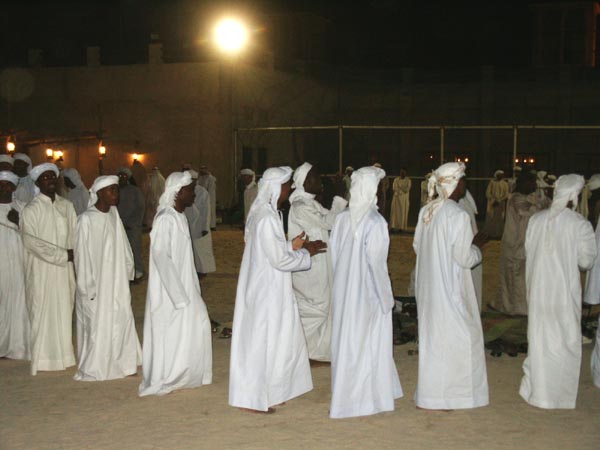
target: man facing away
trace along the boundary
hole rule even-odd
[[[394,410],[394,400],[403,395],[393,356],[392,321],[392,311],[394,300],[387,268],[387,258],[389,247],[389,237],[386,221],[377,210],[377,187],[386,174],[382,169],[374,167],[363,167],[353,173],[349,209],[339,214],[333,229],[330,244],[334,275],[332,312],[333,316],[332,347],[332,397],[330,411],[330,418],[342,418],[368,415]]]
[[[13,198],[13,194],[18,184],[19,177],[11,171],[0,171],[0,247],[4,253],[0,261],[0,358],[23,359],[28,360],[30,356],[30,323],[26,306],[25,291],[24,252],[20,231],[20,216],[22,209],[22,204]]]
[[[16,153],[12,156],[14,161],[13,168],[13,172],[20,177],[17,188],[14,195],[15,199],[26,205],[28,203],[32,200],[35,195],[35,188],[34,181],[30,175],[30,173],[32,166],[32,162],[29,156],[23,153]]]
[[[577,204],[578,195],[584,184],[584,178],[579,174],[562,175],[555,184],[553,201],[550,208],[533,215],[529,222],[525,240],[528,317],[528,355],[523,364],[524,375],[521,382],[520,396],[531,405],[548,409],[560,408],[575,409],[579,380],[582,346],[581,323],[581,283],[579,269],[586,270],[592,268],[597,252],[594,232],[590,223],[573,210]]]
[[[192,180],[190,172],[174,172],[167,178],[151,234],[150,265],[144,324],[143,357],[143,380],[139,387],[139,396],[167,394],[177,389],[192,388],[212,383],[212,349],[211,326],[206,306],[203,300],[195,267],[188,222],[184,213],[185,209],[193,204],[195,184]]]
[[[319,361],[331,361],[331,305],[332,271],[329,252],[316,255],[312,258],[310,270],[292,272],[293,287],[307,343],[309,359]],[[310,163],[305,163],[296,169],[293,179],[295,188],[289,199],[291,205],[288,220],[288,231],[291,236],[297,236],[303,232],[313,240],[320,240],[327,243],[329,239],[329,233],[334,223],[337,214],[344,210],[348,202],[340,196],[335,196],[333,202],[331,210],[326,209],[314,198],[323,192],[323,186],[319,172]]]
[[[415,400],[417,407],[425,409],[440,410],[473,408],[487,405],[489,401],[483,335],[476,295],[470,269],[481,262],[480,248],[486,241],[486,236],[480,233],[474,237],[468,214],[458,205],[458,201],[465,195],[464,164],[452,162],[440,166],[429,179],[429,197],[438,196],[421,209],[413,243],[413,247],[417,256],[416,271],[416,297],[418,313],[419,357],[418,379]]]
[[[121,378],[137,373],[137,367],[141,362],[141,349],[137,335],[131,304],[129,280],[133,280],[135,272],[132,251],[116,207],[119,201],[119,180],[117,176],[101,176],[96,179],[90,190],[89,207],[78,219],[75,242],[75,265],[77,276],[76,305],[78,370],[73,379],[83,381],[97,381]]]
[[[216,200],[217,196],[216,192],[217,188],[217,180],[215,176],[209,171],[208,167],[203,165],[204,166],[200,166],[199,171],[198,184],[203,187],[208,191],[210,198],[210,224],[211,230],[216,231],[216,219],[217,215],[216,206]]]
[[[65,185],[68,190],[66,194],[66,198],[73,203],[77,216],[78,216],[88,209],[89,194],[77,170],[73,168],[68,168],[63,170],[62,174],[63,176]]]
[[[504,178],[504,172],[498,169],[494,174],[494,178],[489,183],[486,190],[486,197],[488,201],[487,206],[484,230],[490,237],[500,239],[504,228],[506,201],[509,195],[509,188],[508,184]]]
[[[600,304],[600,256],[598,256],[597,256],[594,264],[587,275],[584,297],[584,302],[591,305],[595,305]],[[597,331],[595,345],[592,355],[591,364],[593,383],[600,388],[600,316],[599,318],[599,325]],[[596,225],[595,238],[598,255],[600,255],[600,225]]]
[[[399,177],[395,178],[392,185],[393,195],[391,206],[390,221],[390,229],[395,230],[406,231],[408,228],[408,217],[410,201],[410,191],[412,184],[411,179],[407,177],[406,169],[401,169]]]
[[[287,166],[267,169],[259,183],[258,194],[249,213],[245,228],[245,247],[238,282],[234,315],[230,366],[229,405],[247,410],[264,413],[275,412],[274,407],[313,389],[306,342],[298,309],[293,292],[291,272],[311,268],[311,257],[325,250],[324,242],[304,240],[304,234],[299,235],[290,242],[286,240],[281,217],[277,210],[288,198],[291,188],[292,169]]]
[[[34,376],[38,370],[62,370],[75,364],[72,340],[72,317],[75,288],[75,278],[72,264],[74,239],[77,219],[72,203],[56,194],[57,179],[60,171],[54,164],[44,163],[31,169],[31,176],[40,192],[23,210],[23,220],[22,233],[25,250],[26,276],[26,296],[31,326],[31,372]]]

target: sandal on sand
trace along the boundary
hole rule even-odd
[[[231,338],[232,334],[232,329],[230,328],[224,327],[219,337],[219,338],[223,339],[227,339]]]

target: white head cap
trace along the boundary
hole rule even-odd
[[[192,184],[192,178],[188,170],[183,172],[174,172],[168,176],[165,182],[165,189],[159,200],[159,205],[156,212],[158,212],[168,207],[174,207],[176,197],[182,187]]]
[[[313,166],[310,163],[306,162],[300,166],[296,169],[293,175],[293,188],[295,188],[289,199],[291,204],[297,197],[305,195],[306,193],[304,189],[304,183],[307,175]],[[309,194],[313,197],[315,195]]]
[[[4,154],[0,155],[0,163],[9,163],[10,165],[14,165],[14,159],[9,155]]]
[[[15,174],[13,172],[7,171],[0,171],[0,181],[7,181],[11,183],[16,186],[17,186],[19,181],[19,177]]]
[[[32,166],[32,162],[29,156],[23,153],[16,153],[11,156],[15,160],[20,160],[25,162],[29,165],[28,166],[27,172],[29,173],[31,170]]]
[[[255,172],[252,170],[248,168],[245,168],[240,170],[240,175],[246,175],[255,176]]]
[[[588,181],[587,185],[589,190],[592,191],[596,190],[596,189],[600,188],[600,174],[593,174]]]
[[[502,170],[496,170],[494,173],[494,177],[497,177],[499,175],[504,175],[504,171]]]
[[[377,192],[379,183],[386,175],[383,169],[373,166],[367,166],[359,169],[353,172],[351,180],[349,208],[352,228],[355,233],[359,224],[370,209],[377,208]]]
[[[576,174],[561,175],[554,185],[554,193],[550,211],[551,218],[555,217],[566,208],[570,200],[573,204],[573,209],[577,204],[578,196],[584,185],[585,181],[583,176]]]
[[[63,170],[63,177],[67,178],[76,186],[81,186],[85,188],[85,187],[79,173],[76,169],[72,168],[68,168]]]
[[[132,172],[129,168],[125,167],[120,167],[117,172],[117,175],[122,173],[127,175],[128,177],[132,177]]]
[[[114,175],[110,175],[106,176],[101,176],[96,178],[93,184],[89,190],[90,195],[88,203],[88,208],[93,206],[97,203],[98,199],[97,192],[106,187],[117,184],[118,186],[119,182],[118,176]]]
[[[54,172],[58,178],[59,174],[59,170],[55,164],[51,163],[44,163],[36,166],[31,169],[30,174],[33,181],[36,182],[40,175],[45,172],[50,171]]]
[[[428,192],[429,202],[426,206],[428,210],[423,219],[426,224],[430,222],[439,206],[454,192],[460,180],[465,174],[465,165],[461,162],[450,162],[444,164],[434,171],[428,181]],[[438,196],[435,200],[431,200],[437,191]]]

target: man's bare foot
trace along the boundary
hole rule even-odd
[[[331,366],[331,363],[326,361],[321,361],[309,359],[310,366],[312,367]]]
[[[429,409],[416,406],[416,410],[417,409],[429,412],[451,412],[455,410],[450,409]]]
[[[241,410],[252,413],[257,414],[273,414],[277,411],[274,408],[270,407],[269,407],[267,411],[264,411],[247,408],[238,408]]]

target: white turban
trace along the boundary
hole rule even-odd
[[[25,162],[29,165],[28,166],[27,172],[29,173],[31,170],[32,166],[32,162],[29,156],[23,153],[16,153],[11,157],[15,160],[20,160]]]
[[[129,168],[125,167],[120,167],[117,172],[117,174],[121,174],[121,173],[125,174],[129,177],[132,177],[132,172]]]
[[[349,207],[352,228],[355,233],[358,225],[370,209],[377,208],[377,192],[379,183],[386,175],[383,169],[374,166],[368,167],[363,167],[352,173],[351,180]]]
[[[80,186],[85,188],[85,186],[81,178],[79,173],[76,169],[72,168],[68,168],[63,170],[63,177],[67,178],[76,186]]]
[[[182,188],[191,184],[192,182],[192,178],[189,171],[182,172],[174,172],[168,176],[165,182],[165,189],[159,200],[159,205],[156,212],[159,212],[167,207],[174,207],[176,196]]]
[[[382,169],[382,165],[379,163],[375,163],[374,162],[373,167]]]
[[[573,204],[573,209],[577,204],[578,196],[582,189],[585,183],[584,177],[577,174],[570,174],[559,177],[554,186],[554,193],[550,211],[551,218],[555,217],[566,208],[570,200]]]
[[[304,183],[307,175],[313,166],[310,163],[306,162],[300,166],[296,169],[293,175],[293,188],[295,188],[289,199],[291,204],[295,198],[302,196],[309,196],[314,199],[314,194],[307,194],[304,188]]]
[[[0,181],[7,181],[11,183],[16,186],[17,186],[19,181],[19,177],[17,175],[10,171],[0,171]]]
[[[496,170],[494,173],[494,177],[497,177],[499,175],[504,175],[504,171],[502,170]]]
[[[522,167],[520,166],[514,166],[513,169],[514,172],[520,172],[522,171]]]
[[[345,170],[346,172],[349,171],[354,171],[354,168],[351,166],[347,166]]]
[[[9,155],[4,154],[0,155],[0,163],[8,163],[12,165],[14,165],[14,159]]]
[[[88,203],[88,208],[92,207],[97,203],[98,199],[97,192],[106,187],[113,185],[118,185],[119,181],[118,177],[115,175],[110,175],[106,176],[101,176],[96,178],[93,184],[89,190],[90,195]]]
[[[240,175],[249,175],[254,177],[255,176],[255,172],[253,170],[246,168],[241,170],[240,171]]]
[[[188,171],[190,174],[192,180],[197,180],[199,176],[199,173],[196,171],[192,169],[188,170]]]
[[[557,179],[556,175],[552,174],[548,175],[547,178],[548,180],[552,180],[553,181]]]
[[[600,188],[600,174],[595,174],[591,176],[591,177],[588,181],[587,186],[590,191],[593,191],[599,188]]]
[[[59,174],[59,169],[55,164],[51,163],[43,163],[31,168],[30,175],[33,181],[36,182],[40,175],[47,171],[51,171],[55,173],[58,178]]]
[[[433,217],[436,210],[455,190],[460,180],[465,174],[465,165],[461,162],[450,162],[444,164],[433,172],[428,181],[428,194],[429,202],[426,206],[428,210],[424,217],[424,223],[429,223]],[[432,200],[437,191],[438,197],[434,200]]]

